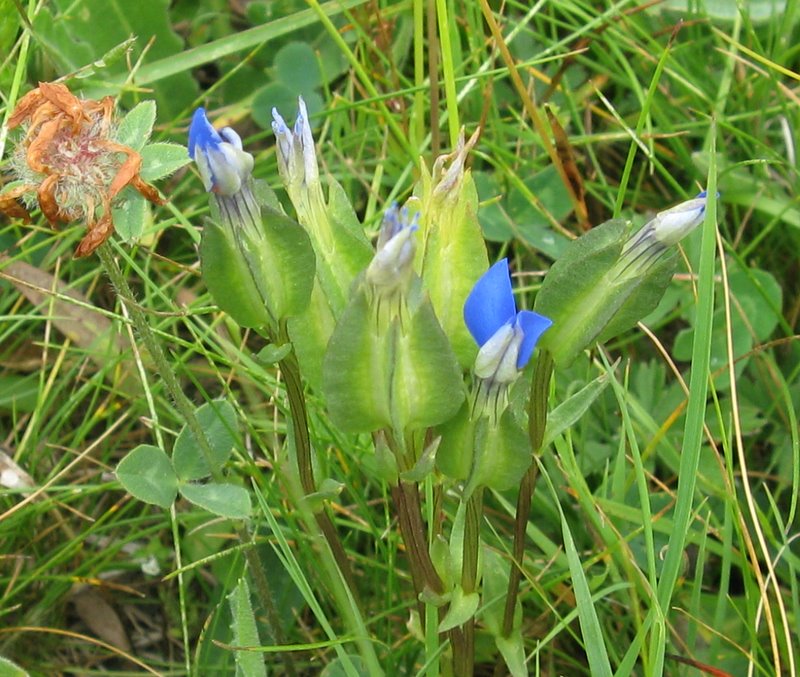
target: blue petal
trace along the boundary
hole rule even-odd
[[[516,313],[516,308],[509,275],[507,259],[502,259],[492,266],[477,282],[470,293],[464,305],[464,320],[469,331],[479,346],[483,346],[495,333],[501,327],[514,317]]]
[[[217,147],[222,141],[221,137],[209,122],[204,108],[200,107],[194,112],[189,131],[188,148],[189,156],[194,159],[195,155],[195,150],[198,145],[202,150],[211,147]]]
[[[521,328],[523,332],[523,340],[520,347],[517,359],[517,368],[522,369],[527,364],[540,337],[554,323],[549,318],[532,311],[523,310],[518,313],[516,320],[517,326]]]

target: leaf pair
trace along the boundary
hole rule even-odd
[[[226,400],[216,400],[200,406],[195,412],[196,419],[203,431],[211,453],[210,458],[204,456],[201,445],[187,425],[183,427],[175,443],[172,461],[163,449],[153,445],[143,444],[136,447],[118,464],[116,472],[117,478],[126,490],[138,500],[169,509],[179,494],[192,503],[217,515],[230,518],[247,518],[250,513],[250,501],[248,492],[240,486],[215,482],[199,483],[195,482],[214,474],[210,463],[216,468],[221,468],[230,456],[236,443],[237,426],[235,410]]]

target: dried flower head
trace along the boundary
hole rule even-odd
[[[139,174],[143,158],[136,151],[115,141],[114,100],[109,96],[99,101],[76,98],[64,85],[56,83],[39,83],[38,87],[22,97],[8,121],[9,130],[20,126],[23,134],[12,157],[11,165],[21,184],[0,195],[0,211],[30,223],[29,210],[38,205],[49,224],[56,226],[59,222],[84,221],[88,228],[75,253],[76,258],[90,254],[112,234],[113,228],[111,208],[118,202],[121,191],[129,185],[150,201],[159,204],[163,202],[155,188],[144,182]],[[25,208],[18,201],[18,197],[23,200]]]

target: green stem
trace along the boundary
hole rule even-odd
[[[480,549],[480,530],[483,508],[483,487],[477,487],[467,500],[465,510],[461,580],[461,586],[465,596],[476,592],[478,585],[478,564]],[[454,663],[456,674],[465,677],[470,677],[474,671],[475,637],[475,619],[473,615],[462,627],[463,639],[454,648]]]
[[[312,452],[305,399],[299,366],[294,349],[279,363],[286,387],[290,410],[295,443],[297,469],[302,489],[306,496],[317,492],[313,469]],[[319,511],[314,512],[315,519],[354,598],[358,600],[357,586],[347,555],[333,523],[323,506]],[[290,342],[285,325],[281,327],[279,339],[280,343]]]
[[[506,596],[503,624],[503,635],[508,638],[513,630],[514,614],[521,580],[525,546],[526,529],[538,473],[537,464],[533,462],[523,478],[518,495],[515,519],[513,550],[513,559]],[[529,437],[534,456],[540,455],[546,427],[549,387],[554,365],[551,354],[544,350],[538,358],[531,383],[529,406]]]
[[[392,494],[402,535],[411,564],[412,577],[417,594],[421,593],[426,588],[437,594],[442,594],[444,590],[444,585],[435,568],[431,559],[426,537],[426,531],[421,514],[421,503],[417,485],[400,480],[396,486],[392,487]]]
[[[183,391],[177,378],[141,307],[136,300],[130,287],[115,258],[109,242],[105,242],[96,251],[121,301],[125,306],[137,333],[143,342],[168,392],[185,423],[197,442],[215,481],[220,482],[224,480],[224,476],[213,460],[213,453],[207,437],[195,414],[195,410],[191,402]],[[259,599],[267,615],[276,643],[283,644],[284,640],[279,618],[262,564],[256,550],[252,546],[244,549],[249,569],[255,583]],[[286,668],[290,675],[296,674],[293,658],[290,652],[285,652]],[[239,524],[235,529],[242,544],[251,541],[243,527]]]
[[[333,554],[330,544],[321,529],[317,517],[310,508],[309,502],[305,500],[306,491],[300,485],[297,474],[287,473],[284,486],[289,504],[294,506],[310,538],[311,542],[320,546],[314,550],[319,555],[318,570],[321,579],[331,593],[335,607],[339,612],[350,635],[348,641],[353,640],[366,667],[366,675],[381,677],[384,673],[367,630],[358,604]],[[345,663],[344,668],[348,675],[352,674]]]

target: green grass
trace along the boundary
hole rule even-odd
[[[256,159],[255,170],[290,208],[280,183],[270,111],[273,104],[291,122],[298,92],[308,101],[321,168],[340,182],[371,236],[386,206],[409,197],[424,165],[482,126],[470,163],[482,203],[478,215],[492,260],[511,258],[520,307],[531,308],[543,275],[582,227],[575,210],[577,190],[564,188],[545,104],[568,134],[592,226],[618,215],[640,223],[705,188],[722,196],[709,204],[704,224],[682,244],[683,257],[661,305],[643,323],[554,373],[550,411],[602,374],[610,382],[581,417],[544,448],[530,516],[521,588],[521,632],[528,671],[536,675],[698,675],[703,664],[732,675],[797,675],[800,617],[798,501],[800,494],[800,350],[798,346],[800,207],[796,198],[800,8],[795,0],[728,3],[719,0],[655,5],[574,0],[499,3],[360,0],[250,2],[240,15],[222,0],[142,1],[137,14],[120,1],[0,2],[0,119],[6,121],[21,96],[37,83],[80,74],[66,82],[87,97],[114,95],[123,111],[148,98],[159,104],[153,140],[185,143],[191,112],[202,104],[215,124],[235,127]],[[124,455],[141,443],[170,449],[186,420],[96,256],[71,258],[84,226],[75,223],[53,232],[37,210],[31,227],[9,218],[0,223],[0,450],[31,478],[20,487],[0,485],[0,653],[32,674],[235,674],[229,598],[247,567],[247,548],[263,560],[284,636],[279,642],[253,598],[267,673],[286,674],[288,653],[298,674],[370,674],[369,654],[391,675],[446,674],[447,641],[419,624],[408,556],[384,467],[369,435],[342,434],[328,418],[320,392],[306,392],[316,477],[342,485],[328,499],[333,523],[357,577],[356,595],[350,595],[292,470],[293,439],[284,376],[255,357],[267,342],[219,311],[202,280],[196,245],[209,207],[195,168],[189,166],[156,184],[170,202],[157,208],[137,243],[113,242],[113,251],[186,395],[194,406],[221,397],[234,404],[244,435],[224,472],[252,493],[254,546],[242,542],[238,526],[179,499],[170,511],[147,505],[126,493],[112,472]],[[516,491],[485,492],[482,540],[507,567],[511,561]],[[423,520],[442,523],[448,537],[459,501],[432,480],[421,486]],[[481,607],[477,623],[476,674],[493,674],[497,655]],[[2,129],[0,153],[5,170],[19,134]],[[97,62],[131,34],[139,35],[132,52]]]

